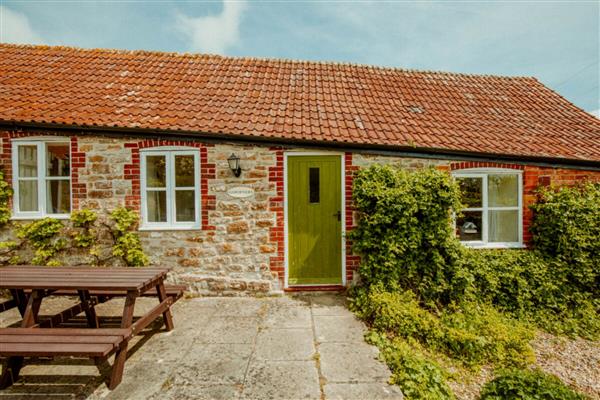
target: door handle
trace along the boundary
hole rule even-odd
[[[340,221],[341,221],[341,211],[338,211],[332,215],[335,217],[337,217],[337,220]]]

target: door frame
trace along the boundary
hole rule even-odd
[[[289,260],[288,250],[289,246],[288,242],[289,238],[288,233],[288,178],[287,174],[288,170],[288,156],[338,156],[340,160],[341,186],[340,188],[341,198],[341,219],[342,223],[341,230],[341,253],[342,285],[346,287],[346,228],[345,173],[345,153],[333,151],[285,151],[284,156],[283,174],[284,182],[284,273],[284,289],[291,287],[288,282]],[[303,285],[293,285],[292,287],[316,287],[339,286],[337,285],[319,285],[305,284]]]

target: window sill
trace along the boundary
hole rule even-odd
[[[57,214],[55,215],[49,214],[47,215],[12,215],[10,219],[13,220],[39,220],[45,218],[52,218],[61,220],[65,220],[70,219],[70,214]]]
[[[464,246],[475,249],[524,249],[528,247],[524,244],[520,243],[494,243],[482,244],[465,242],[461,242]]]
[[[200,225],[188,226],[147,226],[149,225],[143,226],[143,225],[138,228],[138,231],[196,231],[201,230],[201,226]]]

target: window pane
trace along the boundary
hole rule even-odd
[[[147,187],[166,187],[166,161],[165,156],[146,156],[146,183]]]
[[[149,222],[167,222],[166,192],[165,191],[147,191],[147,214]]]
[[[22,146],[18,146],[18,157],[19,173],[19,177],[37,177],[37,146],[33,145],[26,145]]]
[[[457,177],[462,196],[462,201],[463,205],[467,208],[473,208],[482,207],[482,192],[483,180],[482,178],[464,177]]]
[[[195,222],[195,194],[193,190],[180,190],[175,192],[176,214],[176,222]]]
[[[19,211],[25,212],[28,211],[38,211],[38,182],[34,180],[30,180],[26,181],[19,181]]]
[[[176,187],[191,187],[195,186],[194,181],[194,155],[181,155],[179,156],[175,156],[175,165]]]
[[[478,241],[482,240],[482,211],[465,211],[461,217],[457,218],[456,224],[456,228],[457,234],[461,241]]]
[[[320,199],[320,181],[319,168],[309,168],[309,203],[319,203]]]
[[[488,242],[518,242],[518,210],[503,210],[501,211],[489,211],[489,221],[488,223],[489,228]]]
[[[513,175],[500,174],[498,175],[488,175],[488,203],[490,207],[513,206],[518,206],[518,175]]]
[[[70,213],[70,182],[67,180],[53,180],[47,181],[46,204],[47,209],[46,212],[52,214],[63,214]]]
[[[47,155],[46,159],[47,165],[47,176],[55,177],[58,176],[70,176],[70,164],[69,143],[48,143],[46,147]]]

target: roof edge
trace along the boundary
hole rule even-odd
[[[427,158],[439,158],[460,161],[476,161],[515,162],[556,168],[561,167],[567,167],[577,169],[600,170],[600,161],[542,156],[525,156],[519,155],[476,152],[438,148],[430,148],[407,146],[396,146],[372,144],[368,145],[345,142],[337,142],[276,138],[257,136],[244,136],[236,134],[214,133],[200,131],[166,130],[143,128],[111,127],[105,126],[85,126],[47,123],[21,122],[0,120],[0,127],[11,129],[49,130],[67,132],[80,131],[92,133],[109,135],[124,134],[147,137],[165,136],[201,140],[209,142],[221,142],[225,141],[241,142],[249,144],[300,147],[313,147],[343,149],[360,153],[372,153],[391,156],[401,156]]]

